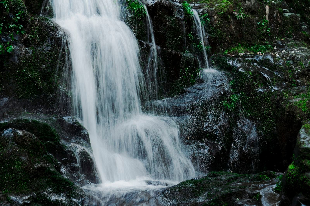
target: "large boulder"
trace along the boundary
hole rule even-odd
[[[84,191],[80,187],[93,183],[98,183],[99,181],[93,160],[88,138],[85,141],[85,136],[89,137],[81,125],[79,130],[84,132],[79,134],[75,131],[71,132],[76,134],[70,137],[76,140],[75,143],[65,142],[70,138],[63,133],[60,134],[49,125],[55,125],[52,119],[50,124],[40,122],[36,120],[21,119],[17,119],[9,122],[2,122],[0,125],[0,163],[1,161],[0,174],[1,178],[0,195],[4,203],[15,205],[27,204],[60,205],[64,204],[69,205],[79,205],[86,201],[91,202]],[[60,124],[56,129],[63,129]],[[67,134],[70,133],[66,128]],[[76,125],[71,127],[77,127]]]

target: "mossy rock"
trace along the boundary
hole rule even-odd
[[[301,40],[310,43],[309,32],[309,1],[305,0],[299,1],[251,1],[253,2],[236,0],[222,1],[212,0],[210,1],[205,1],[206,5],[203,16],[205,22],[209,22],[205,26],[207,32],[210,36],[209,40],[211,47],[213,53],[223,52],[237,46],[238,44],[247,45],[250,47],[257,45],[269,45],[273,40],[277,40],[285,38],[292,38]],[[306,25],[303,21],[307,21]]]
[[[60,140],[58,135],[54,129],[50,127],[47,123],[43,123],[36,120],[22,119],[17,119],[10,122],[8,122],[0,123],[0,131],[2,131],[6,129],[13,128],[30,132],[36,136],[42,141],[45,143],[48,142],[52,142],[55,144],[60,144]]]
[[[46,130],[47,135],[44,139],[37,129],[33,129],[34,133],[41,136],[41,138],[36,137],[35,135],[26,131],[12,128],[5,128],[2,123],[0,142],[0,161],[2,166],[0,168],[0,189],[1,193],[6,195],[10,200],[10,196],[28,196],[25,200],[29,202],[30,198],[32,203],[47,203],[40,200],[43,197],[51,203],[51,205],[57,205],[61,202],[55,201],[45,193],[53,194],[66,197],[66,201],[70,202],[72,197],[78,197],[77,189],[72,182],[62,176],[59,172],[58,164],[55,158],[47,152],[45,141],[50,138]],[[26,124],[26,128],[28,126],[28,131],[31,131],[31,126]]]
[[[226,71],[230,81],[230,87],[231,91],[227,97],[221,103],[226,112],[234,114],[234,117],[242,116],[254,122],[258,138],[260,151],[259,149],[260,168],[264,170],[280,170],[284,171],[292,160],[293,153],[296,142],[296,138],[300,128],[301,128],[301,122],[293,111],[287,111],[285,103],[284,94],[279,91],[273,90],[270,81],[266,81],[266,78],[255,65],[263,64],[264,61],[260,62],[253,58],[252,62],[247,62],[246,57],[235,58],[218,55],[219,56],[213,56],[212,60],[215,66]],[[272,70],[275,66],[265,62],[263,67]],[[236,62],[237,66],[226,63],[228,62]],[[238,120],[232,120],[232,124]]]
[[[22,102],[31,101],[30,107],[53,108],[55,111],[55,104],[59,104],[61,98],[65,98],[61,100],[65,103],[69,93],[67,85],[63,79],[65,72],[69,73],[70,63],[65,35],[57,25],[47,18],[32,14],[24,4],[23,0],[14,0],[12,1],[6,1],[6,11],[2,6],[0,13],[4,20],[1,27],[0,41],[1,45],[0,60],[0,65],[2,69],[0,72],[0,97],[11,97]],[[41,1],[27,1],[27,6],[37,4],[41,4]],[[64,90],[66,94],[62,93]]]
[[[253,204],[257,205],[261,204],[261,197],[259,191],[255,185],[264,184],[271,185],[276,183],[278,174],[271,172],[265,172],[258,174],[252,174],[252,175],[223,172],[210,172],[208,175],[202,178],[184,181],[177,185],[164,190],[163,192],[166,198],[170,200],[175,205],[205,205],[209,206],[214,205],[236,205]],[[279,194],[273,193],[276,198],[279,198]]]

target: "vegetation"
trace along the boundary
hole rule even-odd
[[[142,3],[137,0],[126,0],[129,10],[133,13],[135,17],[139,19],[143,17],[145,17],[146,13],[145,9]]]
[[[221,15],[229,11],[232,7],[232,1],[230,0],[203,0],[202,2],[207,4],[207,7],[210,8],[214,8],[217,13],[217,14]]]
[[[191,7],[187,1],[185,1],[182,3],[183,9],[185,14],[191,17],[193,16],[193,12]]]
[[[229,119],[222,144],[224,150],[231,151],[233,129],[237,127],[238,117],[246,118],[254,122],[259,139],[260,169],[276,169],[284,171],[288,165],[287,175],[277,177],[273,174],[243,175],[221,172],[210,172],[207,177],[197,180],[186,181],[173,189],[191,188],[184,196],[190,198],[206,197],[212,199],[208,205],[228,205],[232,198],[239,195],[242,188],[236,189],[229,184],[241,181],[270,181],[275,178],[280,179],[275,189],[278,193],[283,190],[292,194],[307,189],[308,180],[304,174],[310,167],[309,159],[291,160],[297,134],[302,122],[308,122],[310,118],[310,94],[309,85],[301,78],[308,79],[310,63],[298,57],[280,56],[282,63],[276,64],[268,60],[254,60],[263,53],[271,53],[274,57],[278,47],[284,41],[283,51],[291,52],[289,43],[302,42],[297,47],[309,48],[310,39],[309,26],[310,19],[309,0],[291,1],[278,1],[262,0],[249,4],[244,1],[230,0],[203,0],[206,6],[201,14],[201,21],[208,34],[211,50],[207,45],[208,53],[213,55],[213,63],[226,73],[229,79],[229,89],[220,95],[218,106]],[[0,67],[0,96],[11,97],[46,102],[55,101],[60,87],[62,70],[66,65],[67,43],[59,37],[58,28],[45,18],[36,16],[40,14],[43,1],[0,0]],[[52,155],[63,154],[66,148],[61,144],[57,133],[45,123],[27,120],[16,120],[0,124],[0,134],[6,131],[8,135],[0,139],[0,191],[9,198],[10,194],[23,194],[36,192],[35,201],[42,204],[49,200],[43,192],[64,193],[74,197],[76,189],[73,183],[60,175],[58,162]],[[193,18],[193,10],[186,0],[181,7],[182,16],[168,1],[162,8],[160,2],[148,7],[154,25],[155,37],[160,53],[160,69],[159,74],[166,77],[165,86],[161,86],[163,97],[183,93],[184,89],[196,83],[200,72],[199,60],[203,49],[203,42],[198,38]],[[138,0],[125,0],[129,13],[126,20],[138,39],[141,47],[141,59],[148,58],[149,40],[145,6]],[[226,63],[234,56],[240,58],[244,55],[256,58],[243,59],[245,67],[239,68]],[[215,135],[201,132],[199,137],[216,141]],[[261,198],[259,193],[254,193],[248,197],[256,202]],[[267,76],[254,64],[273,74]],[[278,165],[269,165],[268,160],[276,161]],[[304,128],[309,132],[310,124],[305,124]],[[266,5],[269,9],[269,16],[266,16]],[[285,151],[279,143],[285,143]],[[224,189],[211,190],[219,186]],[[17,130],[23,131],[21,135]],[[278,61],[275,56],[274,61]]]
[[[0,12],[1,16],[0,31],[0,35],[4,36],[0,42],[0,55],[2,55],[8,53],[12,53],[14,49],[14,43],[18,37],[19,39],[21,35],[25,33],[25,32],[24,28],[26,20],[26,10],[22,2],[22,0],[1,0],[0,3]]]
[[[66,62],[66,50],[64,49],[65,43],[62,39],[57,37],[58,28],[48,19],[41,17],[31,16],[27,10],[22,0],[11,0],[13,1],[1,0],[0,14],[3,20],[0,24],[0,66],[3,68],[0,72],[0,90],[2,94],[14,96],[18,98],[26,98],[39,101],[44,100],[45,104],[49,104],[55,102],[59,86],[63,84],[60,74]],[[32,4],[27,1],[29,5],[38,3],[32,0]],[[18,52],[13,52],[15,48]]]

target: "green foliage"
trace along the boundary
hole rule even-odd
[[[309,116],[310,114],[310,88],[306,93],[302,93],[295,96],[294,99],[298,100],[296,101],[294,101],[293,104],[298,108],[307,116]]]
[[[211,21],[209,17],[208,13],[203,14],[201,17],[200,16],[202,26],[207,25],[209,25],[210,21]]]
[[[248,17],[247,13],[246,15],[243,9],[243,7],[240,7],[238,11],[238,13],[235,9],[234,12],[235,10],[235,15],[238,20],[244,19]]]
[[[211,8],[209,7],[215,8],[216,12],[221,15],[222,14],[226,13],[232,5],[231,1],[227,0],[203,0],[202,2],[206,3],[208,8]]]
[[[22,35],[25,33],[24,26],[26,22],[26,10],[22,1],[23,0],[1,0],[0,3],[0,14],[2,14],[1,18],[0,29],[0,35],[4,37],[5,40],[0,41],[0,55],[4,54],[11,53],[13,52],[14,48],[13,44],[16,39],[17,36]]]
[[[179,84],[183,85],[185,87],[192,85],[195,83],[200,71],[200,69],[195,69],[188,67],[184,67],[186,68],[181,68],[179,82]]]
[[[134,16],[137,18],[141,18],[145,16],[146,14],[146,13],[145,9],[143,5],[140,1],[136,0],[126,0],[128,7],[131,12],[133,12]]]
[[[16,56],[17,61],[12,62],[7,54],[0,56],[1,60],[0,62],[3,67],[0,71],[0,88],[3,88],[1,92],[7,95],[34,100],[38,103],[46,105],[51,105],[57,101],[57,92],[61,92],[57,89],[64,84],[62,81],[62,71],[67,65],[67,49],[66,41],[62,42],[61,38],[57,37],[59,28],[52,23],[48,19],[41,17],[36,18],[27,16],[27,25],[24,36],[15,36],[18,37],[12,44],[22,44],[28,49],[23,49],[23,53],[18,53]],[[7,38],[3,34],[2,39]]]
[[[266,175],[262,174],[259,176],[261,180],[271,180],[269,179],[271,178]]]
[[[223,101],[222,103],[224,107],[225,108],[232,111],[233,110],[237,107],[238,103],[240,103],[240,95],[236,94],[231,94],[233,95],[230,95],[228,100]]]
[[[191,7],[187,1],[184,1],[182,4],[184,12],[185,12],[185,14],[191,17],[193,16],[193,12]]]
[[[263,38],[267,38],[265,37],[270,36],[271,32],[271,30],[269,26],[269,21],[265,19],[262,20],[258,22],[257,23],[258,29],[261,37],[262,36]]]
[[[303,127],[306,131],[307,132],[309,133],[310,131],[310,123],[306,123],[308,124],[303,125]]]

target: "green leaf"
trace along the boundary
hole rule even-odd
[[[11,44],[7,49],[8,54],[9,53],[12,53],[14,49],[14,48]]]

